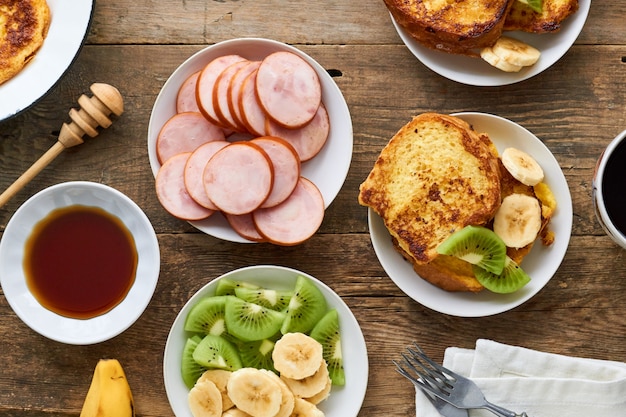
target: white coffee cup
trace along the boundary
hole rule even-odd
[[[626,249],[626,129],[609,144],[600,156],[597,162],[593,178],[593,203],[596,216],[600,224],[608,236],[621,247]]]

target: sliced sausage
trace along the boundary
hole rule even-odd
[[[185,186],[190,196],[199,204],[207,208],[214,210],[219,210],[209,198],[204,187],[203,178],[203,172],[206,165],[212,156],[218,151],[229,144],[229,142],[220,140],[205,143],[199,147],[191,154],[186,163],[184,171],[184,180]]]
[[[252,218],[252,214],[250,213],[239,215],[234,215],[225,213],[224,215],[230,225],[237,234],[246,239],[256,242],[264,242],[265,240],[257,231]]]
[[[256,93],[256,83],[257,71],[253,71],[244,81],[239,101],[241,120],[246,126],[249,132],[254,135],[261,136],[265,135],[266,122],[267,116],[259,103]]]
[[[273,169],[270,159],[262,148],[249,142],[242,141],[232,143],[218,151],[208,162],[203,173],[203,179],[206,192],[210,199],[221,211],[231,214],[243,214],[251,212],[260,206],[267,198],[272,188],[273,182]]]
[[[161,129],[156,140],[156,151],[158,160],[162,164],[171,157],[179,153],[194,151],[197,147],[207,142],[225,139],[224,131],[219,127],[208,120],[199,113],[194,112],[176,113],[169,119]]]
[[[179,89],[178,94],[177,92],[176,109],[177,113],[188,112],[200,112],[196,99],[196,85],[200,70],[187,78],[183,83]]]
[[[307,61],[292,52],[280,51],[271,54],[264,58],[257,71],[256,84],[256,90],[261,106],[272,120],[284,127],[291,128],[298,128],[308,123],[314,117],[321,102],[321,84],[317,73]]]
[[[244,82],[249,75],[259,67],[261,61],[250,61],[248,64],[239,70],[232,79],[228,91],[228,106],[232,117],[241,130],[248,130],[244,122],[243,122],[239,105],[242,89]]]
[[[302,162],[309,160],[316,156],[326,143],[330,133],[330,123],[328,113],[324,105],[322,103],[318,109],[314,118],[306,125],[297,129],[288,129],[281,126],[272,121],[267,121],[267,131],[269,135],[282,138],[291,144],[296,150]]]
[[[228,91],[233,78],[240,69],[247,65],[249,61],[243,60],[234,63],[225,68],[218,77],[215,84],[213,92],[213,106],[216,115],[221,124],[235,131],[241,130],[235,120],[231,115],[230,108],[228,103],[229,99]]]
[[[301,243],[311,237],[319,228],[323,220],[325,207],[322,194],[313,182],[301,176],[298,184],[288,199],[279,205],[269,208],[262,208],[255,210],[252,214],[256,229],[266,240],[272,243],[285,246],[291,246]]]
[[[274,171],[274,181],[271,193],[266,200],[261,206],[262,208],[274,206],[286,200],[295,188],[300,176],[300,160],[296,151],[289,143],[282,139],[276,137],[266,136],[253,139],[252,143],[259,145],[268,155],[272,163]]]
[[[205,219],[215,212],[196,203],[188,193],[184,183],[184,167],[191,153],[186,152],[178,154],[168,159],[159,169],[156,176],[155,183],[157,197],[164,209],[174,216],[180,219],[189,221]]]
[[[236,62],[245,60],[245,58],[235,54],[231,54],[218,57],[209,62],[201,71],[196,86],[196,99],[201,113],[209,120],[218,125],[220,122],[213,105],[213,91],[217,79],[224,69]]]

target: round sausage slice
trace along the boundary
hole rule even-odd
[[[259,103],[256,93],[256,83],[257,71],[253,71],[244,81],[239,100],[240,112],[241,120],[247,128],[248,131],[254,135],[261,136],[265,135],[266,122],[267,116]]]
[[[219,210],[209,198],[204,187],[203,178],[203,172],[206,165],[210,159],[217,151],[230,144],[228,141],[212,141],[204,144],[199,147],[191,154],[186,163],[184,171],[184,184],[190,196],[199,204],[207,208],[214,210]]]
[[[155,182],[157,198],[165,210],[174,216],[180,219],[189,221],[205,219],[214,213],[214,211],[201,206],[194,201],[188,193],[184,183],[184,167],[191,153],[180,153],[168,159],[159,169],[156,176]]]
[[[271,54],[263,59],[257,71],[256,84],[256,89],[260,104],[270,118],[283,127],[292,128],[298,128],[308,123],[314,117],[321,102],[321,84],[317,73],[309,63],[298,55],[288,51],[279,51]]]
[[[196,99],[196,85],[200,70],[187,78],[183,83],[179,89],[178,94],[177,92],[176,109],[177,113],[188,112],[200,112]]]
[[[273,185],[273,169],[270,159],[264,150],[257,145],[244,141],[232,143],[218,151],[207,163],[203,173],[204,186],[207,194],[211,201],[223,212],[235,215],[249,213],[256,209],[266,200],[270,193]]]
[[[262,208],[274,206],[286,200],[295,188],[300,176],[300,160],[296,151],[289,143],[280,138],[268,136],[252,139],[252,143],[259,145],[268,155],[272,163],[274,171],[274,181],[271,193],[266,200],[261,206]]]
[[[158,160],[162,164],[171,157],[179,153],[191,152],[204,143],[216,140],[225,140],[224,132],[221,128],[207,120],[199,113],[193,112],[177,113],[169,119],[161,129],[156,140],[156,151]]]
[[[324,201],[321,193],[314,183],[301,176],[296,187],[288,199],[279,205],[269,208],[262,208],[255,210],[252,214],[256,229],[266,240],[272,243],[285,246],[292,246],[301,243],[314,235],[321,225],[324,215]]]

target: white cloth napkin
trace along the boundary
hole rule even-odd
[[[515,346],[511,346],[488,340],[478,339],[474,350],[452,347],[446,349],[443,362],[444,366],[462,375],[471,377],[482,390],[488,400],[493,403],[518,413],[525,411],[529,417],[626,417],[626,363],[573,357],[537,351]],[[416,417],[441,417],[422,392],[418,389],[416,393]],[[470,410],[469,417],[494,417],[491,412],[484,410]]]

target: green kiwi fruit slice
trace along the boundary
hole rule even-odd
[[[312,281],[301,275],[297,277],[295,287],[293,293],[286,311],[286,317],[280,330],[282,334],[293,332],[309,333],[314,326],[325,314],[327,310],[327,304],[324,296],[321,291]]]
[[[329,375],[333,385],[341,386],[345,385],[345,374],[343,366],[343,361],[339,323],[339,316],[336,309],[330,309],[314,327],[311,331],[310,336],[321,344],[323,348],[323,356],[328,365]]]
[[[259,369],[265,369],[276,372],[273,364],[272,355],[275,343],[275,338],[271,339],[264,339],[257,341],[245,342],[239,343],[239,351],[243,366],[246,367],[251,367]]]
[[[440,254],[453,256],[468,262],[496,275],[500,275],[504,268],[506,253],[506,246],[500,237],[496,235],[493,231],[485,227],[469,225],[455,232],[437,247],[437,252]]]
[[[184,330],[195,333],[218,335],[222,335],[226,332],[225,321],[225,312],[226,296],[210,296],[202,299],[192,307],[185,319]]]
[[[285,318],[285,313],[267,308],[260,305],[243,300],[235,296],[227,296],[225,311],[225,320],[228,331],[231,335],[243,341],[249,341],[260,340],[272,337],[280,330]]]
[[[193,359],[200,365],[207,368],[214,368],[234,371],[242,367],[242,363],[238,351],[235,346],[223,337],[209,334],[203,337],[194,350],[192,355]]]
[[[223,278],[218,281],[217,287],[216,285],[215,295],[219,296],[228,295],[235,295],[235,288],[245,288],[256,289],[261,288],[255,284],[247,282],[234,280],[227,278]]]
[[[238,287],[234,289],[237,297],[249,302],[255,303],[273,310],[282,311],[287,308],[293,292],[289,290],[276,290],[261,288],[255,289],[244,287]]]
[[[492,292],[504,294],[514,292],[525,286],[531,279],[523,269],[514,261],[510,257],[506,256],[504,269],[501,274],[494,274],[476,266],[473,267],[475,276],[479,283]]]
[[[199,335],[194,335],[186,340],[183,349],[181,371],[182,378],[187,388],[191,389],[195,384],[199,377],[205,372],[207,368],[197,363],[193,358],[193,353],[196,348],[202,339]]]

